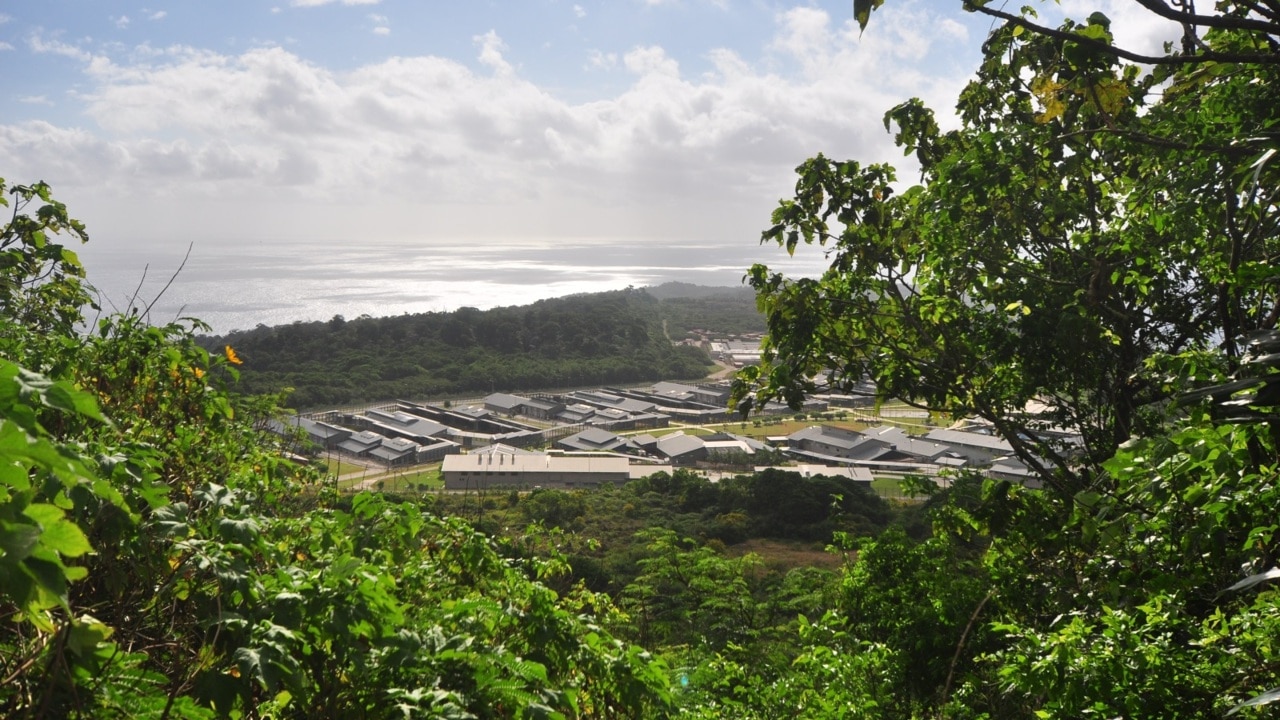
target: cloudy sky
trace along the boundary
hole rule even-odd
[[[304,241],[317,250],[373,238],[438,247],[493,247],[586,238],[602,253],[625,243],[667,248],[697,242],[749,263],[773,205],[793,185],[793,167],[816,152],[868,161],[901,160],[880,120],[887,108],[916,95],[945,115],[974,67],[990,20],[961,12],[957,0],[891,0],[860,36],[848,0],[798,2],[783,0],[225,0],[213,1],[43,0],[0,5],[0,175],[14,183],[44,179],[89,227],[94,244],[145,256],[195,244],[206,256],[243,242]]]

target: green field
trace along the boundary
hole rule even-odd
[[[339,481],[339,489],[354,491],[368,488],[388,492],[414,492],[434,490],[444,487],[440,471],[441,463],[437,462],[429,464],[388,470],[380,468],[368,468],[368,472]],[[364,470],[359,466],[355,466],[356,471]]]
[[[346,462],[336,457],[330,457],[325,460],[327,467],[326,473],[331,476],[340,477],[354,473],[358,473],[366,469],[365,466]]]

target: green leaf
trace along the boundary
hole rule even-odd
[[[853,10],[856,21],[858,22],[861,30],[865,30],[870,18],[872,11],[879,8],[883,4],[884,0],[854,0],[853,5]]]
[[[40,538],[43,544],[66,557],[78,557],[92,551],[92,548],[86,536],[76,524],[68,520],[61,520],[46,527]]]
[[[101,643],[105,642],[115,632],[112,628],[90,616],[84,614],[72,624],[67,640],[68,648],[78,656],[85,656],[93,653]]]
[[[85,392],[77,389],[64,382],[58,382],[49,387],[44,396],[46,404],[59,409],[75,413],[101,421],[105,420],[92,396]]]
[[[14,563],[26,559],[37,546],[41,535],[41,529],[33,525],[0,522],[0,551],[4,551],[0,557],[0,561]]]
[[[30,518],[43,527],[47,528],[65,517],[65,512],[61,509],[54,505],[43,503],[35,503],[23,509],[23,514]]]

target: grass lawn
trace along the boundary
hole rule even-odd
[[[443,487],[443,481],[441,473],[441,462],[428,465],[412,467],[395,471],[381,478],[384,483],[384,488],[388,490],[416,490],[421,485],[426,485],[426,489],[435,490]]]
[[[366,469],[364,466],[345,462],[337,457],[331,457],[326,460],[327,464],[327,474],[339,477],[343,475],[360,472]]]
[[[362,487],[389,492],[415,492],[423,490],[434,490],[444,487],[440,471],[442,463],[438,463],[388,470],[370,469],[368,473],[357,476],[339,483],[340,489],[347,490]]]
[[[884,497],[903,497],[899,478],[883,478],[875,478],[871,483],[872,490]]]

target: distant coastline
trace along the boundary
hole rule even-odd
[[[715,287],[739,287],[749,265],[763,261],[792,275],[819,271],[822,257],[794,259],[775,248],[744,242],[742,250],[686,243],[602,248],[599,243],[567,242],[544,246],[499,243],[480,247],[434,246],[368,240],[339,249],[300,242],[246,242],[231,244],[195,244],[184,268],[185,246],[119,248],[97,238],[79,249],[91,283],[101,291],[104,311],[124,310],[135,291],[142,306],[152,302],[178,270],[182,270],[151,308],[151,322],[166,323],[181,317],[197,317],[218,334],[301,321],[327,320],[336,315],[381,317],[411,313],[452,311],[460,307],[489,308],[528,304],[538,300],[581,293],[660,285],[672,281]]]

